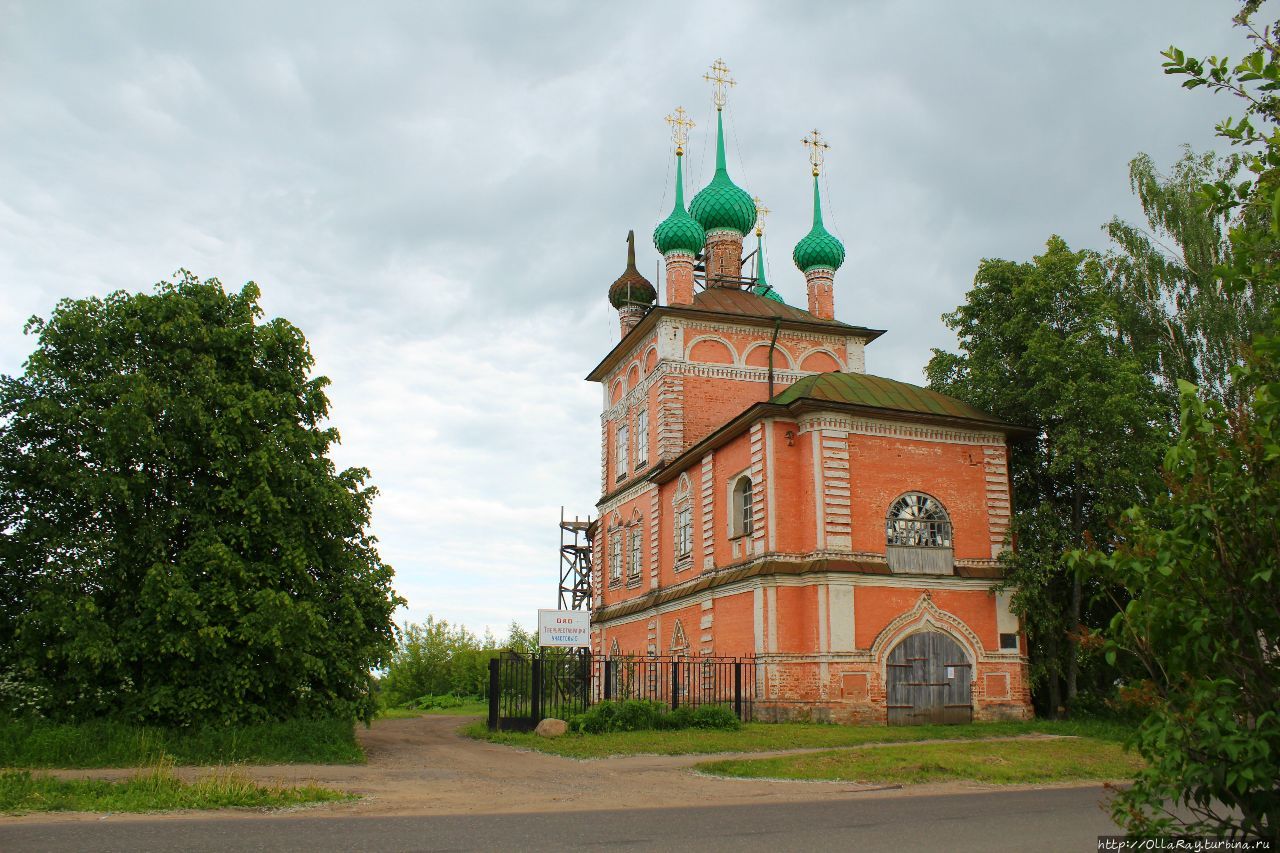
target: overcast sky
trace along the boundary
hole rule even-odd
[[[672,155],[664,115],[683,104],[695,120],[687,162],[690,196],[711,176],[715,117],[702,73],[721,56],[738,82],[726,110],[731,176],[769,206],[770,280],[790,303],[804,305],[803,277],[790,263],[790,248],[808,229],[812,198],[802,134],[816,126],[830,142],[825,181],[827,225],[846,243],[848,258],[836,279],[836,318],[889,331],[867,350],[867,372],[920,384],[930,348],[954,343],[938,316],[962,302],[980,258],[1028,259],[1056,232],[1074,247],[1105,249],[1104,221],[1141,214],[1127,187],[1127,162],[1141,150],[1168,168],[1184,143],[1214,148],[1213,123],[1239,109],[1229,99],[1183,90],[1159,69],[1163,47],[1238,55],[1245,40],[1229,24],[1238,4],[1224,0],[1037,2],[654,3],[22,2],[0,1],[0,373],[18,373],[35,343],[21,332],[29,315],[47,316],[58,298],[143,290],[183,266],[234,288],[256,280],[267,312],[300,326],[331,389],[339,466],[369,466],[380,489],[373,526],[414,622],[430,614],[500,633],[513,618],[532,626],[537,607],[555,607],[559,508],[589,514],[598,496],[599,390],[582,378],[618,338],[605,290],[624,268],[626,230],[637,230],[640,269],[652,278],[658,257],[648,235],[671,206]]]

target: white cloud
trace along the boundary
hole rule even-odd
[[[636,229],[645,273],[656,263],[646,235],[672,204],[665,113],[683,103],[698,121],[688,157],[690,195],[710,173],[714,124],[701,74],[715,56],[724,56],[740,84],[731,94],[729,158],[734,176],[771,206],[770,279],[790,302],[803,304],[803,280],[790,264],[790,248],[809,227],[810,190],[800,136],[816,123],[833,143],[825,180],[828,221],[850,249],[836,284],[838,318],[890,331],[867,351],[870,371],[917,382],[929,348],[952,342],[938,316],[960,303],[981,257],[1027,258],[1054,232],[1077,246],[1102,246],[1101,224],[1114,214],[1137,215],[1127,191],[1126,161],[1141,149],[1168,164],[1185,141],[1204,149],[1229,102],[1182,91],[1160,72],[1158,51],[1172,42],[1202,53],[1239,53],[1226,11],[1195,1],[1045,6],[986,2],[917,7],[898,3],[709,6],[669,3],[621,10],[604,5],[270,4],[63,4],[0,2],[0,293],[0,373],[16,372],[33,344],[20,331],[29,314],[47,314],[58,298],[142,288],[184,266],[233,286],[259,281],[266,311],[297,323],[311,339],[319,371],[332,377],[333,420],[343,434],[338,463],[369,467],[380,490],[374,527],[415,620],[430,613],[497,630],[555,601],[559,505],[584,514],[598,498],[598,391],[581,379],[616,340],[617,322],[603,295],[622,267],[624,233]]]

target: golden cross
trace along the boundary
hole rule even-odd
[[[674,110],[674,114],[666,116],[665,120],[672,128],[672,139],[676,146],[676,156],[682,156],[684,147],[688,138],[688,130],[695,127],[695,123],[687,117],[684,107],[680,106]]]
[[[757,236],[762,236],[764,229],[764,221],[771,211],[769,208],[764,205],[759,197],[754,197],[754,201],[757,214],[757,223],[755,231]]]
[[[713,100],[716,106],[717,110],[721,110],[727,101],[727,88],[736,85],[735,81],[728,76],[729,69],[722,59],[717,58],[710,68],[710,73],[703,75],[705,79],[713,84]]]
[[[815,128],[811,133],[802,140],[803,144],[810,149],[809,158],[813,168],[813,175],[817,176],[823,163],[825,150],[829,149],[831,146],[820,138],[820,132]]]

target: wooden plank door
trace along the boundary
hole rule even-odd
[[[946,635],[935,631],[924,631],[907,636],[889,654],[886,676],[887,685],[888,724],[895,725],[938,723],[967,723],[972,721],[972,667],[958,643]]]

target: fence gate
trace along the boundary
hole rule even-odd
[[[900,725],[935,723],[969,723],[972,719],[972,699],[971,695],[972,665],[957,642],[936,630],[911,634],[890,652],[887,664],[888,723]]]
[[[544,649],[535,653],[504,651],[490,661],[489,713],[488,721],[490,730],[528,731],[534,729],[541,720],[548,717],[563,719],[586,710],[590,703],[591,681],[591,659],[588,652],[569,649]]]
[[[592,657],[588,651],[547,649],[531,654],[505,651],[490,662],[489,729],[530,731],[544,718],[566,719],[601,701],[637,699],[661,702],[672,708],[717,704],[729,706],[742,721],[751,719],[755,667],[752,659],[697,657]]]

